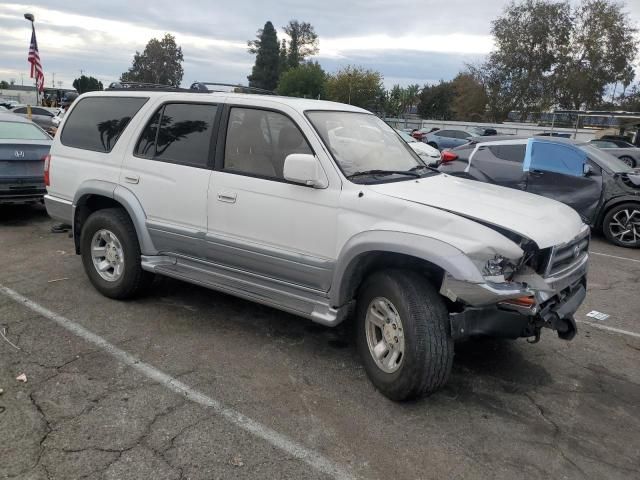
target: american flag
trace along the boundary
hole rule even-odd
[[[44,76],[42,66],[40,60],[38,48],[36,38],[35,29],[32,25],[32,34],[28,57],[28,61],[31,65],[31,69],[30,78],[36,78],[36,86],[38,91],[42,93],[44,89]]]

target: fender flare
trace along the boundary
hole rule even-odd
[[[114,200],[124,207],[131,219],[134,225],[140,246],[142,255],[156,255],[158,252],[153,243],[146,226],[146,214],[140,202],[133,192],[117,184],[98,180],[89,180],[82,183],[76,192],[73,202],[73,206],[74,230],[75,230],[76,211],[83,198],[88,195],[94,195],[103,196]],[[74,231],[74,239],[77,243],[79,237]]]
[[[347,296],[349,279],[363,254],[374,252],[384,252],[408,255],[425,260],[437,266],[457,279],[474,283],[482,283],[484,279],[476,266],[469,257],[456,247],[437,239],[416,234],[392,231],[369,231],[355,235],[344,246],[338,258],[329,295],[332,305],[337,306],[343,305],[350,300]]]

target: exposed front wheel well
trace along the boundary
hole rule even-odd
[[[81,197],[76,204],[74,219],[74,242],[76,254],[80,254],[80,235],[84,223],[91,214],[99,210],[111,208],[120,208],[126,212],[125,207],[117,201],[111,198],[102,195],[92,194],[88,194]]]
[[[390,269],[399,270],[415,271],[427,278],[436,290],[442,282],[444,274],[444,270],[440,267],[430,262],[420,258],[409,255],[392,252],[378,251],[371,251],[359,255],[351,261],[344,274],[344,279],[341,284],[340,293],[341,304],[346,304],[355,299],[358,294],[359,289],[367,278],[379,271]]]

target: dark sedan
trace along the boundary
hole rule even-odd
[[[468,144],[442,153],[440,171],[453,175],[523,190],[560,201],[574,208],[592,228],[601,229],[609,241],[619,246],[635,248],[640,248],[640,172],[634,170],[613,156],[587,143],[552,137],[521,138],[513,137],[509,139],[496,140],[489,137],[483,140],[476,138]]]
[[[50,136],[35,124],[12,113],[0,113],[0,204],[22,204],[42,201],[43,197],[46,192],[44,182],[44,161],[49,152],[52,141]]]

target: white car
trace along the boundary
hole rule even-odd
[[[537,341],[544,326],[568,341],[577,333],[573,315],[585,297],[588,260],[589,229],[574,210],[558,202],[523,192],[448,176],[425,166],[389,126],[369,112],[353,106],[317,100],[221,92],[169,91],[128,84],[126,88],[84,94],[71,106],[61,124],[45,165],[46,207],[51,216],[73,226],[73,241],[90,281],[103,295],[120,300],[138,295],[158,273],[261,303],[331,327],[343,321],[355,322],[356,342],[368,377],[383,394],[397,401],[429,394],[445,384],[452,366],[454,341],[474,336],[531,337]]]
[[[438,166],[441,158],[441,154],[439,150],[425,143],[418,141],[409,134],[403,131],[396,129],[396,131],[401,137],[420,157],[428,165],[434,167]]]

